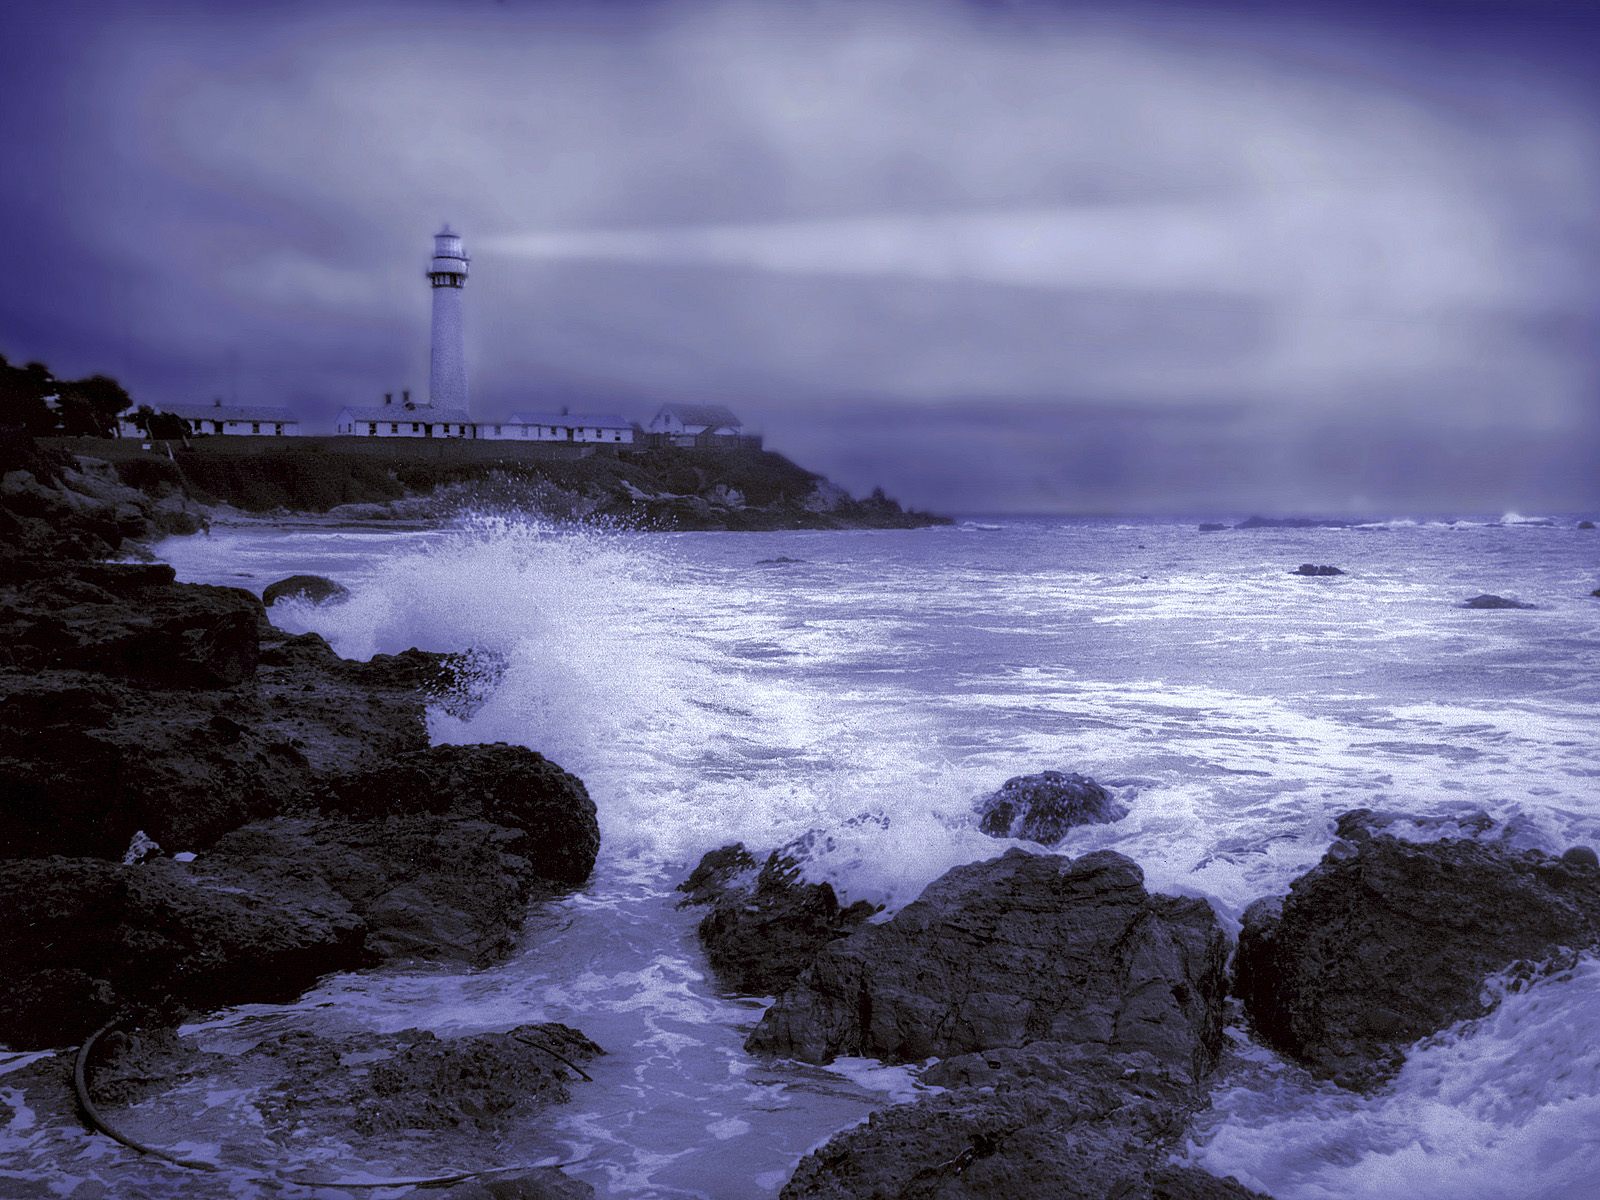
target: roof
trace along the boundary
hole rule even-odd
[[[183,404],[163,406],[157,410],[168,412],[189,420],[201,420],[242,422],[270,422],[279,423],[298,422],[300,418],[290,409],[282,407],[217,405],[208,403],[204,404]]]
[[[528,413],[519,412],[511,415],[504,423],[519,424],[630,429],[634,423],[614,414],[563,413],[557,414],[532,412]]]
[[[346,406],[340,410],[338,416],[343,418],[347,413],[353,420],[362,421],[408,422],[436,424],[441,423],[477,424],[465,409],[437,408],[425,405],[417,405],[408,408],[403,403],[373,406]]]
[[[657,415],[670,413],[685,425],[700,425],[710,427],[728,426],[739,427],[743,422],[729,409],[722,405],[682,404],[664,404]]]

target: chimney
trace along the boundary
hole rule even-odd
[[[402,393],[404,407],[411,408],[411,403],[409,389],[404,389]]]
[[[393,394],[387,391],[384,395],[384,405],[388,406],[392,404],[392,398]]]

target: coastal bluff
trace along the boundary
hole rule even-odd
[[[305,513],[355,521],[444,519],[463,511],[521,511],[554,521],[594,521],[648,531],[909,528],[949,523],[949,518],[907,509],[878,490],[860,500],[825,478],[774,452],[750,447],[664,447],[623,449],[459,440],[228,437],[147,443],[134,439],[51,438],[41,444],[51,453],[107,460],[120,483],[169,504],[181,499],[202,505],[226,505],[252,514]]]

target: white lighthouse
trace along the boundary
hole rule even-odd
[[[432,337],[429,403],[435,407],[465,411],[468,406],[467,374],[464,350],[462,295],[470,261],[464,251],[461,237],[446,225],[434,238],[434,250],[427,274],[432,290]]]

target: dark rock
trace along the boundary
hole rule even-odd
[[[1236,962],[1235,986],[1261,1039],[1308,1066],[1317,1075],[1353,1087],[1370,1087],[1397,1071],[1407,1046],[1420,1038],[1489,1010],[1481,995],[1485,978],[1518,962],[1534,963],[1600,942],[1600,872],[1593,865],[1461,838],[1414,844],[1383,834],[1361,833],[1362,820],[1343,824],[1355,837],[1294,883],[1288,896],[1260,900],[1246,909]]]
[[[823,946],[851,932],[877,910],[865,901],[842,908],[830,884],[807,884],[800,879],[800,864],[780,851],[771,852],[760,869],[742,845],[735,844],[708,853],[678,890],[689,893],[683,904],[711,904],[711,911],[701,920],[697,931],[713,969],[728,987],[748,994],[775,995],[787,989]]]
[[[1477,609],[1535,609],[1536,605],[1511,598],[1507,598],[1492,594],[1481,594],[1468,599],[1461,604],[1462,608]]]
[[[44,564],[24,578],[14,573],[8,586],[0,586],[0,665],[30,672],[53,669],[86,671],[138,680],[145,687],[226,688],[250,678],[257,664],[260,606],[248,592],[226,588],[171,584],[170,568],[95,566],[85,569],[63,564]]]
[[[998,859],[956,868],[929,886],[921,897],[884,924],[870,925],[824,947],[795,985],[768,1010],[747,1042],[748,1049],[823,1063],[845,1054],[902,1062],[1049,1040],[1114,1051],[1147,1051],[1172,1068],[1197,1078],[1211,1069],[1221,1044],[1225,938],[1215,915],[1205,901],[1149,895],[1137,864],[1114,852],[1096,852],[1074,860],[1013,850]]]
[[[438,1194],[441,1200],[591,1200],[595,1195],[593,1186],[567,1176],[556,1167],[541,1167],[522,1172],[497,1174],[458,1185]]]
[[[367,819],[382,818],[396,813],[439,814],[470,818],[509,828],[524,836],[511,851],[525,855],[538,877],[558,885],[578,885],[588,878],[600,845],[596,810],[581,780],[530,749],[504,744],[435,747],[399,756],[376,767],[331,778],[317,796],[317,804],[327,812]]]
[[[944,1061],[930,1070],[927,1079],[949,1091],[873,1113],[866,1123],[839,1134],[802,1161],[781,1194],[782,1200],[885,1200],[1046,1197],[1056,1200],[1152,1200],[1156,1196],[1202,1200],[1246,1200],[1259,1194],[1192,1168],[1175,1168],[1167,1162],[1199,1097],[1186,1079],[1167,1070],[1148,1055],[1082,1056],[1057,1043],[1036,1043],[1025,1048],[966,1055]]]
[[[1583,530],[1592,530],[1597,527],[1594,521],[1586,519],[1578,522],[1576,528]]]
[[[1309,563],[1303,563],[1291,573],[1295,575],[1320,577],[1327,576],[1338,576],[1346,573],[1341,569],[1330,565],[1320,565]]]
[[[326,972],[365,965],[362,922],[341,898],[316,886],[240,889],[238,880],[165,859],[129,867],[88,859],[44,858],[0,861],[0,908],[8,917],[0,926],[0,960],[6,963],[7,988],[0,990],[0,1042],[14,1046],[50,1046],[76,1041],[121,1010],[161,1021],[189,1011],[245,1001],[288,1001]]]
[[[992,837],[1025,839],[1044,844],[1053,844],[1061,840],[1069,829],[1082,824],[1109,823],[1125,816],[1127,810],[1113,799],[1108,791],[1094,780],[1081,774],[1049,770],[1035,774],[1010,778],[997,791],[980,801],[977,807],[982,832]]]
[[[1577,866],[1600,867],[1600,857],[1593,848],[1583,845],[1574,845],[1564,852],[1561,858],[1562,862]]]
[[[300,599],[316,604],[341,601],[348,598],[350,590],[341,584],[320,575],[294,575],[267,585],[262,594],[262,603],[269,607],[283,599]]]
[[[1198,525],[1199,532],[1212,532],[1223,531],[1228,527],[1225,524],[1217,522],[1203,522]]]

